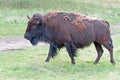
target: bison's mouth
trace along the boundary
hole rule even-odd
[[[30,41],[32,45],[38,45],[36,44],[40,41],[38,39],[34,38],[33,37]]]

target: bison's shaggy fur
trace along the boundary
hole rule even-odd
[[[96,48],[98,55],[94,63],[96,64],[100,61],[99,60],[103,53],[102,45],[106,48],[107,48],[110,53],[110,59],[111,63],[115,64],[113,57],[113,45],[111,37],[110,38],[109,24],[107,21],[95,19],[89,17],[76,13],[57,12],[56,12],[50,12],[42,16],[42,15],[38,13],[33,15],[33,17],[29,19],[28,25],[26,30],[25,35],[24,37],[29,40],[34,45],[35,45],[40,41],[48,42],[50,45],[50,47],[47,59],[46,58],[47,63],[49,61],[51,57],[53,57],[57,54],[57,50],[63,48],[61,47],[66,47],[67,50],[69,55],[71,58],[71,63],[74,64],[75,64],[75,62],[74,57],[77,49],[80,48],[84,48],[84,47],[89,45],[93,42]]]
[[[73,24],[73,26],[75,26],[78,30],[79,32],[83,32],[86,27],[85,26],[83,22],[83,20],[87,19],[86,16],[79,15],[76,13],[72,13],[58,12],[50,12],[44,16],[43,19],[46,25],[50,25],[51,23],[52,22],[56,23],[55,22],[57,23],[58,21],[57,22],[58,19],[65,22],[69,24]],[[48,24],[49,22],[50,24]],[[89,18],[88,19],[89,21]]]

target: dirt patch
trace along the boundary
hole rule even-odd
[[[120,29],[120,24],[118,25],[112,26],[111,29],[113,28],[114,29]]]
[[[2,37],[4,38],[0,38],[0,51],[12,50],[21,49],[27,47],[32,45],[28,42],[30,41],[25,40],[24,38],[18,37]]]
[[[118,25],[117,25],[110,27],[111,31],[112,29],[116,30],[120,30],[120,24]],[[112,37],[116,37],[120,36],[120,33],[116,33],[118,34],[112,34]]]
[[[12,51],[10,50],[14,51],[12,50],[17,50],[26,49],[24,48],[28,47],[32,46],[30,42],[22,37],[1,37],[0,40],[0,52],[5,51]],[[48,44],[41,42],[37,45],[40,46],[48,46]],[[120,31],[120,25],[117,25],[112,27],[111,28],[119,29]],[[115,34],[111,36],[116,37],[120,36],[120,34]]]
[[[22,37],[3,37],[1,38],[0,39],[0,52],[4,51],[8,51],[19,50],[24,49],[24,48],[32,46],[30,42]],[[44,43],[43,43],[39,43],[39,45],[48,45]]]

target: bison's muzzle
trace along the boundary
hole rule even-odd
[[[24,34],[24,38],[28,40],[30,40],[30,41],[32,45],[36,45],[38,43],[39,39],[37,38],[32,37],[30,33],[29,34],[28,32]]]
[[[27,31],[24,35],[24,38],[28,40],[32,40],[30,39],[32,38],[28,32]]]

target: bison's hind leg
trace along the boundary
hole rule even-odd
[[[94,44],[98,54],[96,59],[94,63],[95,64],[97,64],[99,61],[103,53],[103,51],[102,47],[99,43],[95,42],[94,43]]]
[[[111,37],[109,41],[107,44],[104,44],[104,47],[109,51],[110,55],[110,62],[113,64],[115,64],[113,56],[113,45]]]

